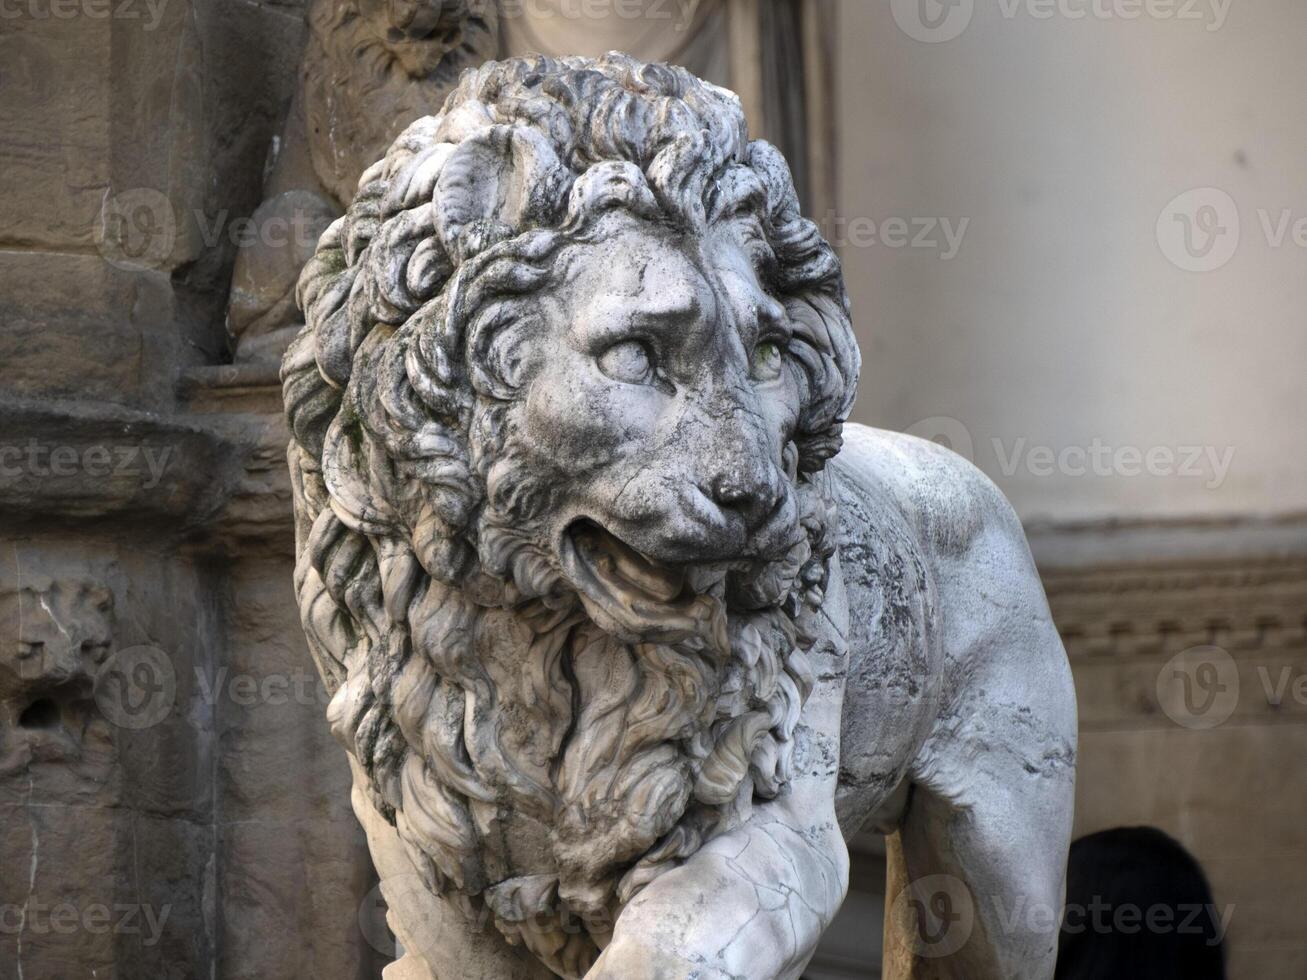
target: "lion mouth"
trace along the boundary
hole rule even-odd
[[[567,527],[560,552],[564,571],[575,587],[591,619],[603,629],[629,642],[676,642],[697,634],[702,635],[714,617],[715,602],[691,589],[687,569],[662,563],[647,557],[592,520],[582,519]]]

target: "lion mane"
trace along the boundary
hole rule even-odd
[[[295,585],[310,648],[333,697],[327,714],[334,732],[355,761],[371,804],[394,826],[426,888],[482,916],[562,977],[581,977],[607,941],[619,909],[650,881],[747,816],[752,801],[782,794],[792,767],[799,714],[813,683],[808,659],[835,543],[835,521],[822,473],[852,402],[858,363],[838,261],[813,224],[801,216],[788,168],[773,146],[749,139],[737,98],[678,69],[611,54],[601,59],[514,59],[467,71],[439,115],[415,121],[362,177],[352,207],[324,235],[298,286],[306,322],[282,368],[297,529]],[[702,577],[702,629],[675,642],[625,643],[595,627],[550,553],[530,531],[555,509],[554,480],[524,462],[509,416],[520,389],[514,345],[531,341],[506,328],[535,292],[559,275],[559,257],[573,244],[600,239],[604,217],[617,209],[699,233],[715,221],[751,214],[764,232],[768,284],[790,313],[803,396],[798,431],[785,456],[806,536],[786,557]],[[520,840],[505,841],[504,819],[511,810]]]

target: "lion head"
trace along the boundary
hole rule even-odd
[[[838,448],[859,368],[838,261],[813,224],[801,217],[788,169],[774,147],[749,140],[737,98],[682,71],[613,54],[601,59],[516,59],[467,72],[439,115],[415,122],[364,176],[353,206],[324,236],[298,287],[307,324],[282,365],[298,528],[296,584],[309,643],[335,693],[329,716],[379,811],[392,821],[429,888],[491,912],[499,928],[564,977],[584,974],[625,900],[785,784],[796,723],[812,682],[805,655],[835,542],[821,469]]]

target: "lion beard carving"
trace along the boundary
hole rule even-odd
[[[606,942],[617,914],[640,888],[746,817],[752,800],[782,793],[792,764],[793,734],[812,683],[807,657],[834,547],[832,511],[815,475],[839,448],[841,423],[851,404],[858,363],[837,260],[812,223],[801,218],[788,170],[772,146],[750,141],[735,97],[676,69],[611,54],[602,60],[537,58],[490,63],[465,75],[440,115],[415,122],[365,175],[349,213],[330,227],[299,283],[307,323],[282,364],[297,525],[296,587],[309,646],[331,691],[330,725],[363,774],[371,804],[394,825],[427,889],[484,916],[562,977],[583,976]],[[784,455],[795,512],[794,543],[784,555],[691,567],[672,624],[648,637],[619,637],[598,626],[542,530],[571,461],[544,459],[508,420],[519,388],[509,322],[552,277],[571,243],[586,241],[614,209],[677,224],[690,232],[742,211],[756,214],[774,260],[775,284],[795,325],[793,350],[807,390],[797,433]]]

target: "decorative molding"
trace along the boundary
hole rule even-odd
[[[161,537],[184,537],[212,550],[269,548],[287,554],[293,534],[284,447],[287,434],[281,412],[253,413],[226,412],[165,414],[136,411],[105,403],[44,400],[0,396],[0,414],[7,422],[0,446],[0,503],[10,529],[84,525],[94,531],[113,518],[116,529],[147,523]],[[264,399],[269,389],[254,389],[243,396]],[[236,397],[240,389],[216,389]]]
[[[1307,650],[1307,558],[1269,558],[1252,555],[1236,558],[1167,563],[1141,567],[1113,565],[1074,571],[1044,570],[1043,577],[1053,615],[1071,657],[1129,656],[1179,651],[1192,646],[1210,644],[1234,650]]]

